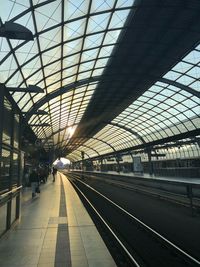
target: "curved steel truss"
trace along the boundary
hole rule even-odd
[[[101,0],[51,0],[47,1],[33,0],[2,0],[0,14],[2,22],[9,21],[19,23],[32,31],[35,41],[19,41],[0,37],[0,74],[1,82],[8,88],[24,88],[34,84],[44,90],[43,94],[16,91],[11,93],[13,99],[21,111],[26,121],[31,127],[38,139],[44,140],[45,149],[56,147],[68,154],[70,158],[79,160],[80,151],[84,151],[88,158],[124,151],[131,148],[147,146],[187,136],[194,137],[199,134],[200,124],[200,108],[199,104],[200,92],[200,16],[200,1],[192,0],[155,1],[151,0],[113,0],[109,1]],[[71,126],[74,133],[68,131]],[[43,112],[36,113],[40,108]]]

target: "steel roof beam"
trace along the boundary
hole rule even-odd
[[[64,48],[64,18],[65,2],[66,1],[62,0],[61,5],[61,21],[62,25],[61,26],[61,52],[60,50],[61,54],[60,61],[61,66],[60,71],[60,84],[62,88],[63,86],[63,64]],[[62,103],[62,94],[60,97],[60,103],[58,119],[59,121],[59,128],[61,128],[61,119]],[[60,131],[59,133],[58,139],[59,141],[61,137],[60,135]],[[54,75],[56,74],[51,74]],[[52,131],[53,133],[53,128]],[[52,110],[51,111],[52,113]]]
[[[32,8],[31,10],[32,14],[33,24],[35,29],[36,35],[36,40],[38,48],[39,54],[40,63],[42,68],[42,72],[44,85],[46,93],[47,93],[47,87],[45,75],[43,61],[41,54],[41,48],[38,34],[37,25],[35,14],[34,6],[33,4],[33,0],[30,0],[30,4]],[[53,131],[52,127],[52,123],[51,114],[49,111],[49,115],[51,123],[50,128],[51,126],[52,131]],[[45,136],[46,136],[46,131],[42,128],[43,131]],[[38,115],[38,119],[41,124],[41,120],[39,116]],[[49,104],[48,102],[48,106],[49,108]],[[49,109],[50,111],[50,108]]]
[[[61,153],[61,156],[65,157],[65,156],[63,151],[59,152],[58,150],[58,153]],[[90,154],[88,154],[85,152],[84,152],[86,156],[90,159],[91,159],[89,155]],[[80,151],[80,152],[82,151],[77,149],[76,151]],[[73,159],[73,156],[76,157],[76,156],[72,155],[71,156]],[[79,161],[78,159],[77,161]],[[86,146],[85,145],[85,147],[86,147]],[[69,156],[70,158],[70,155]]]
[[[100,156],[100,154],[94,149],[88,146],[84,145],[82,145],[82,146],[92,150],[98,155]],[[87,158],[91,158],[85,151],[83,152],[89,157]],[[82,151],[78,149],[75,151],[80,151],[80,152]],[[69,155],[70,157],[70,154]]]
[[[200,135],[200,129],[195,129],[197,130],[188,131],[190,132],[183,133],[173,136],[168,137],[154,141],[144,144],[143,144],[128,148],[118,151],[117,150],[118,154],[119,154],[128,152],[133,151],[140,149],[145,149],[154,147],[156,145],[161,145],[165,143],[172,142],[178,140],[194,137]],[[107,154],[102,154],[101,157],[105,157],[112,156],[116,153],[105,153]],[[97,156],[95,159],[98,158]],[[92,159],[94,159],[93,157]]]
[[[92,139],[97,140],[107,145],[116,153],[117,153],[117,152],[113,146],[105,141],[102,140],[98,138],[91,137],[87,137],[81,136],[83,137],[77,137],[73,138],[75,137],[69,138],[68,138],[65,140],[61,142],[56,144],[57,145],[62,144],[64,142],[68,141],[69,139],[69,141],[73,139],[73,140],[83,138],[84,140],[84,138],[88,139]],[[77,144],[78,146],[82,146],[82,144]],[[45,144],[47,141],[49,140],[45,140]],[[98,151],[97,153],[99,154]]]
[[[77,87],[85,85],[93,82],[98,81],[100,80],[101,76],[96,76],[87,79],[83,79],[76,82],[74,82],[68,85],[58,89],[40,99],[37,103],[35,103],[33,107],[27,112],[27,116],[26,117],[27,121],[29,120],[34,113],[35,112],[43,105],[47,102],[54,98],[67,92],[72,89],[74,89]]]
[[[136,132],[129,128],[125,126],[120,125],[116,123],[108,122],[102,122],[106,125],[112,125],[125,130],[126,131],[127,131],[134,135],[144,144],[146,143],[142,136],[141,136]]]
[[[200,92],[197,91],[188,86],[186,86],[180,83],[169,79],[163,78],[159,78],[158,81],[166,83],[174,86],[188,92],[193,95],[199,98],[200,98]]]
[[[32,7],[28,8],[27,9],[16,16],[10,19],[10,20],[8,21],[13,22],[17,20],[25,15],[29,12],[32,11]],[[36,9],[40,7],[50,3],[53,2],[58,1],[56,0],[46,0],[46,1],[39,3],[35,5],[34,4],[34,9]]]
[[[95,12],[90,14],[90,17],[95,16],[112,12],[112,10],[114,11],[129,10],[136,8],[135,6],[129,6],[127,7],[119,7],[115,9],[113,9],[107,10]],[[39,35],[43,34],[56,28],[60,27],[62,24],[63,23],[59,23],[57,24],[52,26],[44,30],[37,33]],[[24,15],[29,13],[32,9],[33,8],[30,8],[26,10],[10,20],[10,21],[14,21],[19,19],[19,18],[24,16]],[[79,20],[84,19],[89,15],[88,14],[75,18],[71,19],[64,22],[64,25],[68,23],[70,23]],[[15,51],[27,43],[27,41],[25,41],[21,43],[14,48],[12,49]],[[45,4],[47,4],[48,1],[46,1],[46,2],[35,5],[34,4],[34,9],[35,9]],[[9,57],[11,53],[10,52],[3,58],[3,62],[4,61]],[[115,30],[119,29],[117,28],[113,29],[109,29],[109,31]],[[36,36],[34,35],[33,35],[34,37]],[[49,0],[52,1],[54,0]],[[0,64],[2,63],[1,61]],[[96,31],[95,33],[97,33]]]

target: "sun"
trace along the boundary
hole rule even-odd
[[[67,131],[69,135],[69,137],[70,139],[73,135],[75,131],[76,127],[74,125],[73,127],[71,126],[69,127],[68,127]]]

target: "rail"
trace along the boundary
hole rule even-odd
[[[16,195],[21,191],[22,186],[17,186],[19,187],[16,187],[11,190],[0,195],[0,205],[2,205],[9,201]]]
[[[133,190],[139,191],[170,200],[175,201],[181,204],[187,205],[190,207],[192,215],[194,215],[195,210],[196,206],[198,209],[200,205],[200,182],[199,184],[191,182],[180,181],[176,181],[157,179],[148,178],[122,175],[118,175],[107,173],[84,172],[76,171],[69,172],[70,173],[93,178],[99,177],[100,178],[106,178],[106,181],[112,182],[116,185],[123,187],[128,187]],[[116,184],[120,182],[120,184]]]
[[[148,232],[152,234],[158,239],[162,240],[166,245],[168,247],[180,255],[181,258],[185,258],[187,263],[188,263],[188,261],[193,264],[192,266],[200,265],[200,261],[194,257],[190,255],[185,251],[170,241],[153,229],[136,217],[132,214],[130,214],[127,210],[123,208],[101,193],[83,181],[79,179],[78,180],[74,177],[73,176],[70,180],[74,186],[84,198],[92,208],[101,220],[119,243],[133,264],[133,266],[141,266],[116,234],[115,235],[116,231],[115,231],[110,228],[108,223],[104,220],[103,216],[99,212],[92,204],[86,195],[80,190],[79,186],[76,185],[74,181],[77,181],[83,185],[89,190],[90,190],[98,195],[103,199],[125,214],[139,225]],[[108,206],[106,205],[100,205],[103,206]]]
[[[73,185],[79,192],[82,195],[86,201],[90,206],[104,225],[112,235],[114,238],[116,240],[123,250],[128,257],[130,261],[131,261],[133,265],[131,266],[137,267],[141,267],[141,266],[129,251],[120,239],[111,228],[101,215],[97,210],[92,204],[82,191],[76,186],[76,184],[71,181],[71,182]]]

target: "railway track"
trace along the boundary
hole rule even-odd
[[[133,183],[133,181],[125,180],[121,180],[117,175],[115,178],[108,176],[107,178],[105,175],[101,176],[93,174],[94,175],[88,174],[84,174],[84,176],[87,179],[103,181],[106,183],[117,186],[121,188],[125,188],[125,189],[133,191],[140,192],[144,194],[152,196],[157,198],[162,199],[178,204],[185,206],[190,208],[193,216],[196,213],[200,213],[200,198],[197,198],[193,197],[192,200],[192,207],[191,204],[191,199],[187,196],[179,193],[175,193],[165,190],[157,188],[154,188],[148,185],[147,186],[139,184]],[[72,175],[77,178],[82,176],[83,175],[79,173],[73,174],[69,174]]]
[[[108,246],[112,246],[111,252],[117,260],[117,266],[157,267],[155,266],[164,267],[183,267],[185,266],[190,267],[200,266],[200,261],[196,258],[185,251],[150,227],[127,210],[83,181],[76,175],[70,174],[70,180],[83,201],[90,213],[91,213],[94,220],[103,231],[103,235],[109,237],[110,242],[107,239]]]

